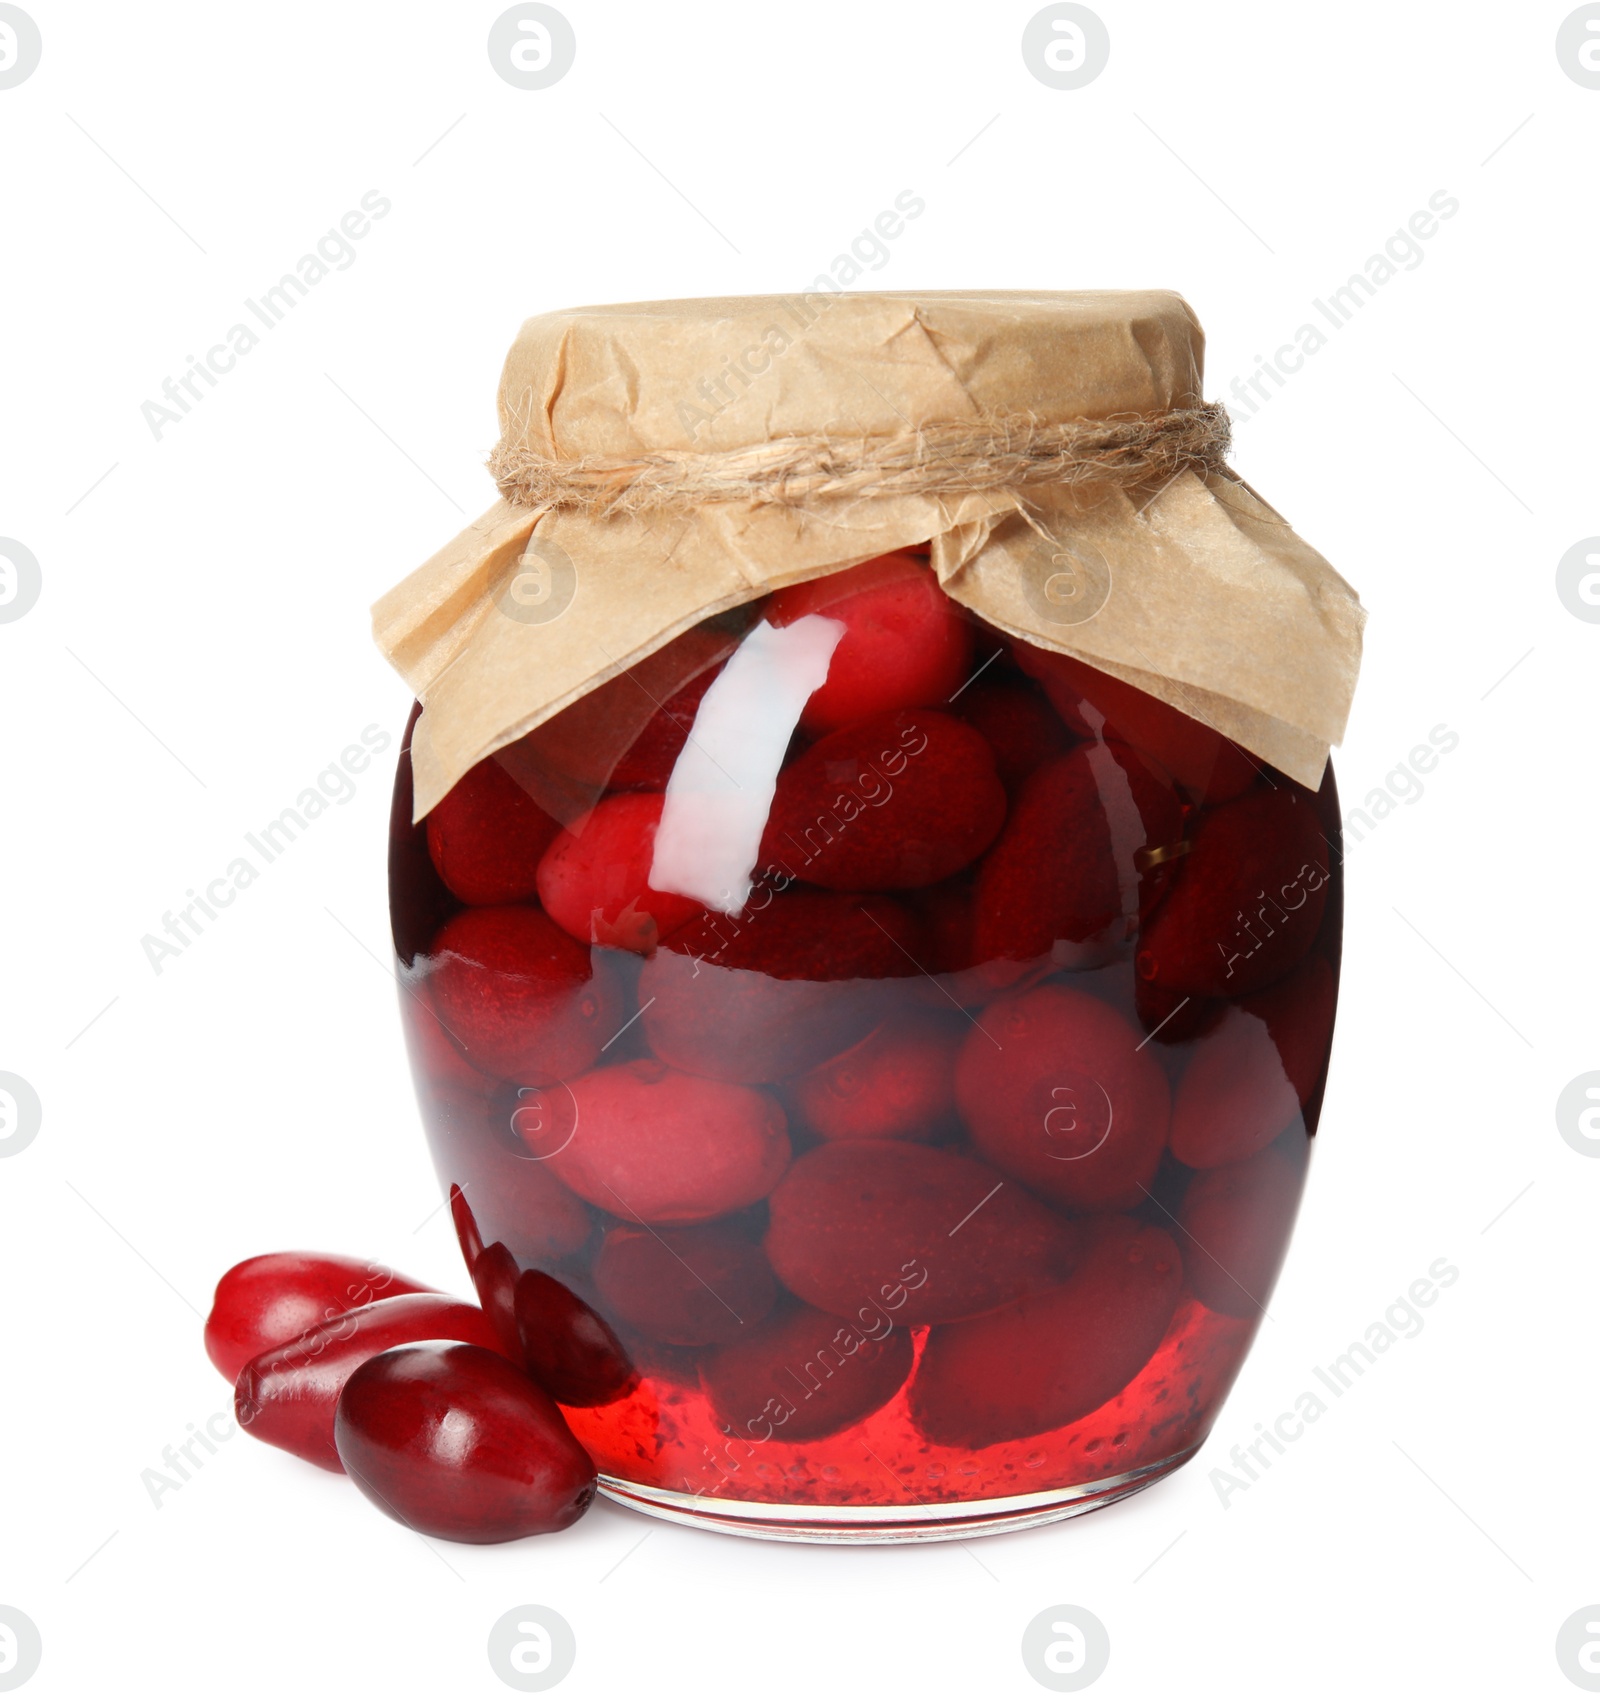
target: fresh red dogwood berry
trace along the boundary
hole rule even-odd
[[[991,682],[986,678],[959,693],[949,710],[982,734],[990,746],[998,774],[1009,795],[1014,797],[1028,777],[1048,759],[1065,752],[1073,740],[1047,698],[1035,686],[1009,682]]]
[[[979,1153],[1043,1197],[1078,1210],[1119,1212],[1138,1205],[1155,1174],[1167,1137],[1171,1097],[1165,1074],[1130,1023],[1097,996],[1049,982],[990,1005],[964,1043],[956,1068],[956,1099]]]
[[[536,909],[523,907],[468,908],[447,923],[434,941],[429,973],[429,989],[442,1024],[457,1037],[469,1061],[481,1071],[526,1084],[552,1083],[586,1070],[621,1024],[620,995],[610,967]]]
[[[583,1516],[596,1491],[596,1469],[547,1394],[496,1353],[464,1343],[421,1341],[374,1356],[354,1372],[339,1399],[335,1428],[338,1455],[357,1488],[387,1514],[420,1534],[469,1543],[495,1543],[563,1529]]]
[[[469,1272],[473,1262],[484,1248],[484,1239],[473,1212],[467,1201],[462,1185],[452,1180],[448,1184],[448,1204],[459,1247]]]
[[[552,919],[577,940],[648,955],[660,939],[704,912],[703,904],[691,898],[659,891],[649,885],[656,834],[663,808],[663,797],[651,794],[621,794],[608,797],[566,829],[551,844],[538,868],[539,900]]]
[[[493,906],[520,901],[533,894],[539,861],[561,827],[524,791],[501,762],[491,755],[470,769],[427,816],[427,837],[430,855],[443,882],[458,899],[473,906]]]
[[[802,1076],[790,1087],[793,1100],[807,1127],[826,1140],[864,1138],[933,1141],[954,1111],[954,1064],[967,1022],[933,1013],[894,1015],[856,1045]]]
[[[960,687],[971,667],[971,634],[965,615],[944,593],[930,567],[910,553],[894,551],[841,572],[780,589],[767,603],[766,618],[778,628],[814,613],[844,623],[845,632],[834,651],[826,681],[808,698],[800,726],[814,735],[831,731],[857,720],[898,708],[943,703]]]
[[[823,737],[780,772],[761,850],[762,864],[810,884],[836,890],[901,890],[937,883],[975,860],[997,836],[1006,816],[1006,797],[988,744],[980,733],[950,715],[919,707],[856,722]]]
[[[1247,1159],[1202,1170],[1191,1181],[1177,1213],[1188,1284],[1199,1301],[1212,1311],[1238,1317],[1257,1317],[1263,1314],[1285,1257],[1308,1165],[1308,1144],[1297,1129]]]
[[[1043,764],[1022,787],[999,840],[984,860],[977,879],[975,946],[979,960],[1049,958],[1057,944],[1080,945],[1105,937],[1117,942],[1133,932],[1149,882],[1142,861],[1147,850],[1176,843],[1181,833],[1182,807],[1167,778],[1136,751],[1115,743],[1083,744]]]
[[[1205,811],[1196,828],[1188,853],[1174,863],[1171,881],[1143,927],[1135,968],[1141,976],[1164,989],[1201,996],[1237,998],[1262,990],[1290,972],[1308,953],[1320,927],[1329,886],[1329,849],[1318,820],[1315,797],[1285,781]]]
[[[1153,755],[1195,801],[1206,803],[1223,802],[1241,794],[1254,783],[1260,767],[1246,752],[1207,725],[1128,684],[1071,657],[1017,643],[1012,648],[1020,667],[1042,683],[1058,713],[1069,727],[1081,736],[1123,742]]]
[[[687,1222],[712,1218],[755,1203],[768,1194],[789,1163],[791,1151],[785,1114],[775,1099],[760,1090],[677,1071],[656,1059],[642,1059],[596,1069],[572,1081],[565,1092],[573,1122],[569,1127],[550,1126],[547,1167],[575,1193],[613,1214],[653,1222]]]
[[[748,1338],[723,1346],[701,1359],[701,1383],[719,1421],[737,1437],[753,1441],[812,1442],[844,1430],[878,1410],[896,1394],[911,1370],[913,1352],[909,1328],[881,1320],[865,1332],[833,1315],[791,1301]]]
[[[334,1316],[387,1297],[428,1292],[429,1288],[368,1259],[309,1252],[279,1252],[252,1257],[230,1268],[219,1281],[204,1332],[205,1352],[231,1384],[247,1362],[264,1351],[294,1340]]]
[[[651,1229],[622,1223],[608,1232],[594,1267],[595,1285],[602,1304],[623,1327],[657,1343],[686,1347],[721,1344],[752,1333],[772,1308],[778,1294],[771,1269],[759,1245],[732,1223]]]
[[[1063,1284],[981,1317],[932,1329],[909,1394],[913,1422],[931,1442],[972,1449],[1059,1428],[1087,1416],[1127,1385],[1153,1356],[1177,1308],[1184,1273],[1177,1246],[1166,1232],[1126,1217],[1107,1217],[1087,1224],[1079,1267]]]
[[[908,1326],[960,1318],[987,1311],[1057,1281],[1071,1268],[1078,1231],[991,1167],[951,1152],[903,1142],[850,1140],[824,1144],[799,1157],[771,1197],[766,1249],[773,1268],[787,1289],[811,1306],[870,1325],[879,1316]]]
[[[1331,1038],[1335,1005],[1335,983],[1332,971],[1320,955],[1311,955],[1292,976],[1259,995],[1229,1006],[1215,1029],[1200,1039],[1178,1084],[1173,1107],[1170,1146],[1175,1157],[1191,1167],[1207,1168],[1244,1160],[1272,1142],[1298,1119],[1320,1076]]]
[[[235,1410],[239,1425],[254,1437],[337,1473],[341,1468],[334,1441],[334,1412],[341,1390],[358,1367],[380,1351],[423,1339],[451,1339],[503,1352],[504,1348],[488,1318],[478,1307],[441,1294],[421,1293],[387,1298],[331,1318],[301,1336],[255,1357],[241,1370],[235,1388]]]
[[[602,1317],[566,1285],[543,1271],[530,1269],[522,1273],[515,1284],[514,1309],[524,1367],[531,1377],[558,1402],[572,1408],[607,1405],[630,1392],[638,1377],[622,1343]]]
[[[644,1028],[654,1053],[673,1067],[712,1078],[743,1083],[771,1083],[807,1069],[849,1046],[887,1010],[888,982],[917,973],[917,926],[908,910],[892,898],[795,889],[777,895],[763,888],[740,916],[709,914],[673,933],[643,966],[638,990]]]

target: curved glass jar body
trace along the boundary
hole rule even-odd
[[[669,1517],[761,1536],[882,1540],[966,1535],[1078,1513],[1160,1478],[1202,1442],[1248,1349],[1286,1250],[1316,1126],[1334,1017],[1341,917],[1339,815],[1331,770],[1315,795],[1129,685],[999,634],[944,598],[921,560],[901,554],[703,623],[471,772],[424,824],[412,826],[408,728],[396,789],[389,868],[403,1017],[431,1147],[480,1300],[563,1404],[613,1496]]]

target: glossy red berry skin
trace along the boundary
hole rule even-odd
[[[241,1427],[255,1437],[331,1471],[340,1471],[333,1430],[335,1406],[344,1385],[359,1366],[375,1354],[401,1344],[432,1338],[446,1338],[505,1352],[489,1319],[479,1307],[436,1292],[388,1298],[337,1316],[292,1341],[258,1355],[242,1369],[235,1387],[235,1411]]]
[[[606,1405],[629,1393],[638,1378],[621,1340],[598,1312],[563,1283],[540,1270],[523,1271],[516,1283],[513,1302],[523,1364],[530,1376],[558,1402],[575,1408]]]
[[[1208,1168],[1194,1175],[1178,1211],[1179,1238],[1183,1245],[1189,1286],[1201,1302],[1218,1313],[1254,1319],[1264,1315],[1287,1249],[1290,1231],[1300,1202],[1307,1163],[1305,1140],[1293,1133],[1243,1160]]]
[[[787,1167],[791,1152],[784,1111],[775,1098],[760,1090],[675,1070],[652,1058],[586,1072],[565,1088],[571,1127],[552,1126],[543,1134],[552,1138],[546,1168],[578,1195],[598,1207],[626,1219],[670,1223],[711,1219],[757,1202],[767,1195]]]
[[[624,794],[609,797],[560,833],[545,854],[538,871],[538,892],[545,911],[576,940],[648,955],[663,936],[671,934],[705,910],[699,901],[657,890],[649,884],[655,838],[664,805],[660,795]]]
[[[691,734],[695,717],[705,694],[721,669],[713,664],[663,702],[611,773],[610,786],[615,791],[663,791]]]
[[[883,1311],[909,1326],[984,1313],[1053,1283],[1069,1269],[1076,1254],[1077,1227],[1058,1217],[993,1168],[962,1155],[902,1142],[851,1141],[824,1144],[797,1160],[770,1200],[766,1250],[779,1279],[801,1301],[848,1319]]]
[[[1256,993],[1284,978],[1307,955],[1320,929],[1331,880],[1332,852],[1313,796],[1285,782],[1274,788],[1259,788],[1200,814],[1186,853],[1175,863],[1170,882],[1143,924],[1135,965],[1140,976],[1162,989],[1198,996],[1236,999]]]
[[[951,716],[928,709],[905,709],[835,730],[799,756],[781,773],[762,845],[762,863],[804,882],[835,890],[897,891],[932,885],[971,864],[993,842],[1006,817],[1006,797],[988,744],[979,732]]]
[[[913,1355],[910,1329],[878,1315],[865,1330],[843,1321],[836,1315],[788,1302],[751,1335],[711,1352],[701,1363],[701,1382],[716,1414],[737,1435],[748,1438],[767,1432],[786,1443],[812,1442],[846,1429],[871,1415],[897,1393],[910,1372]]]
[[[434,942],[427,980],[436,1013],[476,1070],[522,1084],[552,1083],[578,1074],[591,1065],[620,1024],[620,997],[610,968],[537,909],[522,907],[485,907],[465,910],[445,925]]]
[[[993,1314],[933,1330],[911,1391],[911,1412],[919,1428],[935,1443],[976,1448],[1069,1424],[1092,1413],[1133,1378],[1156,1351],[1178,1304],[1184,1269],[1178,1248],[1166,1231],[1115,1215],[1087,1227],[1080,1265],[1068,1280]]]
[[[1168,777],[1147,758],[1122,743],[1085,743],[1044,763],[1026,780],[1014,801],[1003,834],[985,858],[977,883],[974,947],[979,959],[1029,960],[1060,955],[1057,965],[1078,965],[1085,945],[1117,946],[1131,936],[1156,882],[1145,873],[1148,852],[1178,843],[1182,828],[1182,805]]]
[[[1194,1168],[1209,1168],[1247,1159],[1297,1122],[1323,1072],[1333,1028],[1335,987],[1332,970],[1315,954],[1271,991],[1227,1006],[1215,1027],[1200,1036],[1175,1093],[1170,1144],[1175,1158]]]
[[[991,1005],[963,1045],[956,1071],[956,1095],[978,1151],[1042,1198],[1074,1211],[1105,1213],[1129,1210],[1143,1203],[1167,1140],[1171,1095],[1164,1072],[1121,1013],[1087,992],[1051,982]]]
[[[986,676],[960,692],[948,709],[983,734],[991,749],[999,775],[1009,795],[1014,796],[1028,778],[1043,762],[1067,750],[1074,738],[1041,691],[1024,680],[991,683]]]
[[[932,1142],[946,1129],[955,1110],[954,1067],[966,1027],[959,1019],[930,1010],[925,1014],[890,1018],[855,1046],[802,1076],[791,1085],[789,1093],[806,1127],[824,1140],[885,1139]]]
[[[768,603],[767,618],[778,627],[812,614],[839,621],[846,629],[833,654],[827,678],[806,704],[800,724],[811,734],[821,734],[878,714],[905,707],[943,704],[959,689],[971,669],[972,643],[967,622],[944,594],[928,565],[911,554],[900,552],[882,555],[847,570],[780,590]]]
[[[597,1489],[594,1464],[570,1432],[552,1398],[501,1356],[470,1344],[428,1341],[388,1350],[358,1367],[339,1398],[334,1437],[344,1469],[365,1495],[390,1516],[422,1535],[482,1545],[566,1529],[585,1513]]]
[[[332,1317],[386,1297],[426,1292],[430,1289],[376,1262],[346,1256],[308,1252],[280,1252],[253,1257],[232,1267],[219,1281],[204,1333],[207,1356],[231,1384],[246,1363],[263,1352],[293,1340]]]
[[[714,619],[685,632],[586,695],[503,752],[507,763],[532,778],[564,822],[594,804],[605,791],[663,790],[686,741],[701,700],[749,619],[742,611],[726,620]]]
[[[1013,648],[1020,666],[1041,683],[1067,726],[1077,734],[1092,739],[1121,741],[1154,756],[1195,801],[1209,804],[1229,800],[1245,792],[1256,781],[1262,766],[1243,749],[1200,720],[1074,658],[1017,643]]]
[[[523,790],[505,766],[491,756],[471,768],[427,817],[427,838],[430,855],[442,880],[457,899],[474,906],[498,905],[520,901],[533,893],[539,862],[561,826]]]

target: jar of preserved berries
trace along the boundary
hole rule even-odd
[[[1226,423],[1200,400],[1198,326],[1172,295],[930,296],[672,303],[554,315],[526,325],[501,382],[500,505],[378,606],[379,639],[418,693],[396,780],[389,869],[403,1018],[429,1141],[475,1287],[497,1329],[562,1405],[612,1497],[663,1517],[750,1535],[832,1541],[960,1537],[1082,1513],[1163,1477],[1202,1443],[1255,1334],[1287,1247],[1320,1110],[1335,1011],[1341,919],[1339,811],[1327,753],[1350,705],[1362,614],[1349,587],[1222,465]]]

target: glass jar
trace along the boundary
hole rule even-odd
[[[561,1403],[613,1498],[669,1519],[755,1536],[829,1541],[942,1539],[1041,1523],[1115,1501],[1183,1464],[1206,1437],[1256,1331],[1286,1250],[1320,1109],[1336,999],[1341,913],[1339,814],[1331,768],[1314,794],[1170,706],[1076,660],[1003,635],[945,596],[920,551],[907,549],[703,622],[470,771],[424,821],[413,825],[408,727],[395,792],[389,873],[403,1017],[431,1149],[480,1300]]]

